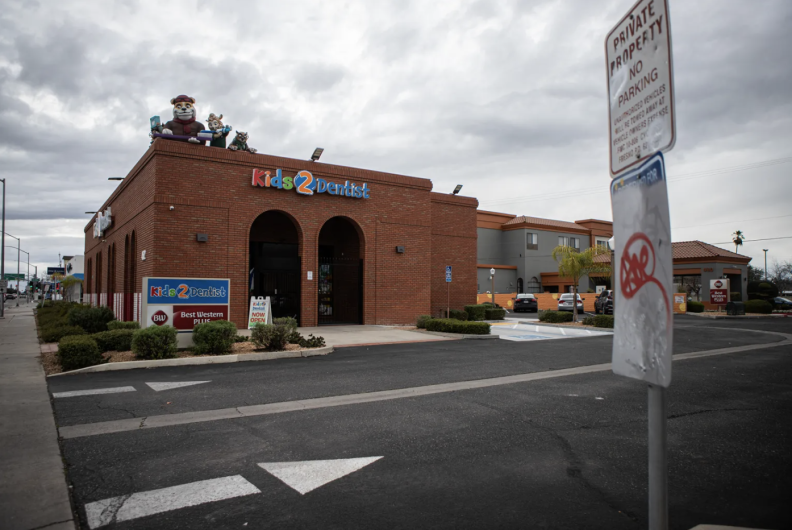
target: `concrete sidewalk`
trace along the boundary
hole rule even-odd
[[[32,309],[35,305],[21,303],[19,307],[6,307],[5,319],[0,319],[0,478],[0,528],[12,530],[28,530],[45,527],[49,530],[73,530],[75,527],[53,413],[42,366],[39,361],[40,352]]]

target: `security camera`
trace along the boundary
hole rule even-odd
[[[172,204],[169,208],[171,211],[175,210],[175,208]]]

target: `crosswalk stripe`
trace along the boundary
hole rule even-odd
[[[260,493],[259,489],[239,475],[200,481],[176,486],[105,499],[84,505],[89,528],[94,529],[113,523],[125,521],[192,506],[243,496]]]
[[[63,392],[53,393],[53,397],[58,398],[81,396],[89,395],[108,394],[114,393],[133,392],[137,390],[131,386],[125,386],[123,387],[119,387],[96,389]]]

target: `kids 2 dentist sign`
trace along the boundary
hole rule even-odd
[[[302,170],[293,177],[283,176],[281,169],[276,169],[274,177],[269,170],[254,169],[252,175],[252,187],[268,187],[287,190],[294,189],[298,194],[307,195],[326,193],[330,195],[350,197],[360,199],[368,199],[370,190],[365,182],[362,187],[348,180],[343,184],[330,182],[320,178],[315,178],[308,170]]]

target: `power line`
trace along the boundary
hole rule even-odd
[[[792,213],[787,215],[777,216],[761,218],[749,219],[737,220],[733,220],[715,223],[705,224],[692,225],[683,227],[672,227],[674,230],[690,228],[695,228],[709,226],[713,226],[725,224],[736,223],[740,223],[753,221],[774,219],[788,217],[792,217]]]
[[[697,179],[729,173],[778,165],[792,162],[792,157],[781,158],[762,161],[742,165],[728,166],[714,169],[681,174],[667,180],[672,182]],[[511,204],[517,202],[529,202],[544,201],[549,199],[566,198],[574,196],[587,195],[598,193],[603,193],[609,189],[602,186],[583,188],[573,190],[568,190],[537,195],[516,197],[486,202],[487,205],[494,205]]]
[[[792,236],[784,236],[782,237],[766,238],[760,239],[756,239],[750,240],[744,239],[743,242],[747,242],[766,241],[771,240],[788,239],[792,239]],[[714,245],[727,244],[734,244],[734,241],[727,241],[729,242],[710,243]]]

